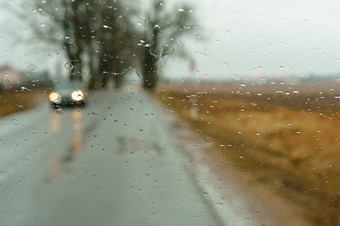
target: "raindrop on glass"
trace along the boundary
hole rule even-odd
[[[103,25],[103,28],[107,29],[111,29],[113,28],[107,25]]]
[[[32,64],[28,65],[29,72],[30,71],[34,73],[38,72],[39,69],[38,66],[34,65],[35,64]]]
[[[71,71],[74,67],[72,63],[68,62],[64,64],[64,66],[67,70]]]
[[[240,80],[240,76],[236,74],[232,76],[234,80],[239,81]]]

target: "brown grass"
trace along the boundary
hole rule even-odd
[[[225,159],[220,160],[254,176],[254,183],[264,183],[282,195],[301,205],[306,211],[306,218],[313,221],[317,225],[337,225],[340,215],[340,155],[340,119],[339,114],[340,108],[337,90],[332,89],[332,93],[320,93],[320,89],[316,88],[314,92],[307,89],[297,87],[288,94],[277,93],[278,87],[253,86],[251,92],[242,88],[238,85],[229,85],[229,89],[211,89],[207,92],[200,91],[196,88],[172,89],[168,87],[159,92],[157,96],[164,106],[173,110],[183,119],[189,122],[197,132],[204,134],[207,142],[213,141],[217,149],[222,152]],[[197,106],[197,118],[192,114],[190,108]],[[195,101],[190,101],[191,95],[195,95]],[[299,92],[293,95],[296,88]],[[237,93],[237,89],[243,92]]]
[[[44,97],[46,100],[46,92],[42,91],[43,90],[35,91],[28,91],[24,90],[26,91],[22,91],[14,92],[16,91],[4,92],[0,93],[0,117],[18,112],[27,110],[32,108],[36,106],[41,103],[41,102]]]

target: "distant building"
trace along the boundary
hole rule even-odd
[[[15,69],[8,64],[6,64],[1,66],[0,67],[0,90],[5,90],[14,89],[24,84],[26,80],[25,78],[25,74]]]

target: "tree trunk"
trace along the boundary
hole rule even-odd
[[[69,77],[70,77],[70,80],[81,80],[82,78],[81,69],[82,71],[82,63],[80,57],[81,52],[79,48],[80,48],[79,41],[77,44],[79,45],[73,44],[70,38],[73,31],[72,28],[70,21],[77,22],[76,18],[72,17],[73,16],[69,13],[70,7],[66,0],[64,0],[62,3],[64,7],[65,11],[64,17],[62,23],[62,28],[65,35],[65,37],[63,43],[68,58],[72,66]]]
[[[91,90],[95,90],[96,88],[96,82],[98,78],[98,74],[96,68],[95,70],[94,62],[94,58],[95,58],[93,54],[90,54],[89,57],[90,57],[89,62],[90,80],[89,78],[88,89]],[[91,49],[90,47],[89,53],[91,53]]]
[[[116,89],[120,89],[122,87],[123,83],[123,75],[119,74],[117,74],[113,76],[114,82],[114,86]]]
[[[142,63],[143,85],[144,89],[145,89],[152,92],[156,86],[158,81],[158,77],[156,61],[156,56],[152,55],[150,51],[151,51],[151,48],[146,48],[144,53],[144,57]]]
[[[73,65],[72,69],[70,73],[70,80],[73,81],[81,81],[82,79],[82,62],[79,56],[73,57],[74,60],[71,61],[72,65]]]
[[[108,57],[104,55],[105,56],[102,56],[100,61],[99,68],[100,77],[101,81],[100,88],[107,88],[107,83],[109,79],[111,69]]]

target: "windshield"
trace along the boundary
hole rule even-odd
[[[340,21],[338,1],[330,0],[327,4],[314,0],[288,1],[158,0],[47,0],[15,1],[5,0],[0,3],[0,180],[0,225],[223,225],[338,225],[340,217],[340,168],[338,164],[340,143],[340,51],[338,43]]]

